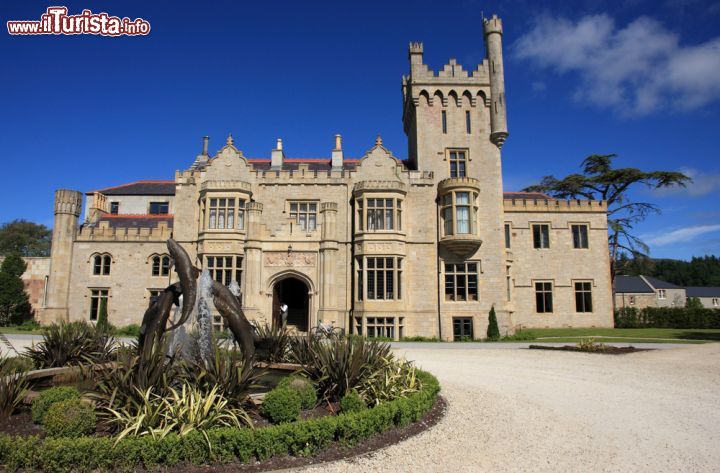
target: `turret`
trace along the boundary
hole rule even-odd
[[[491,108],[490,112],[491,124],[491,131],[490,140],[500,149],[508,136],[506,113],[506,104],[504,84],[504,71],[502,49],[502,35],[503,33],[502,22],[495,14],[489,19],[485,19],[483,23],[484,33],[486,48],[486,55],[489,65],[489,71],[491,95]]]
[[[54,222],[52,239],[50,271],[47,294],[47,305],[42,314],[42,322],[47,323],[69,320],[68,305],[73,246],[77,233],[77,224],[82,205],[82,196],[80,192],[72,190],[61,189],[56,191],[55,196]]]

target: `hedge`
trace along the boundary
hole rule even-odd
[[[687,329],[720,329],[720,310],[704,308],[681,308],[659,307],[647,307],[639,310],[635,307],[618,309],[615,313],[615,328],[664,328]]]
[[[162,439],[147,437],[126,437],[114,446],[115,439],[104,437],[58,438],[39,439],[35,436],[23,437],[0,434],[0,466],[11,471],[22,469],[59,472],[79,472],[99,470],[133,471],[139,468],[171,467],[181,463],[200,465],[210,463],[248,462],[252,459],[264,460],[276,455],[288,454],[298,456],[312,455],[336,440],[344,445],[352,445],[364,439],[397,426],[403,426],[418,420],[433,406],[440,388],[437,379],[429,373],[417,370],[423,387],[420,391],[367,410],[256,429],[219,428],[208,431],[211,449],[202,433],[194,431],[182,437],[172,433]]]

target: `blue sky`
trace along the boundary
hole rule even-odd
[[[425,42],[425,62],[437,70],[452,57],[471,70],[484,56],[480,13],[501,15],[505,28],[506,83],[510,137],[503,149],[505,190],[518,190],[549,174],[562,176],[576,171],[582,158],[593,153],[618,153],[617,166],[684,171],[695,177],[695,184],[683,190],[654,192],[638,188],[633,197],[659,205],[664,213],[649,218],[636,231],[651,245],[651,256],[683,258],[720,251],[720,1],[654,0],[547,2],[528,1],[392,2],[138,2],[41,2],[13,0],[1,3],[2,20],[38,19],[48,6],[61,3],[77,14],[83,9],[148,20],[153,28],[148,37],[40,36],[0,36],[2,106],[0,110],[0,150],[5,172],[0,194],[0,223],[21,217],[51,225],[53,189],[64,187],[86,191],[140,179],[173,179],[174,170],[188,168],[200,148],[202,135],[211,135],[210,150],[219,149],[230,131],[247,157],[268,157],[276,138],[282,137],[289,157],[329,157],[335,132],[343,135],[346,155],[358,157],[371,147],[378,132],[395,155],[405,158],[408,146],[402,130],[400,76],[408,72],[407,45],[410,40]]]

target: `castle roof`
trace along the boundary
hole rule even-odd
[[[175,195],[175,180],[142,180],[89,192],[87,194],[101,193],[107,196],[114,195],[120,196],[125,195],[167,195],[165,196]]]
[[[89,192],[88,195],[98,192],[108,196],[113,195],[163,195],[170,196],[175,195],[175,180],[143,180]],[[325,171],[331,169],[331,164],[327,159],[321,158],[316,159],[310,158],[295,159],[291,158],[285,160],[283,170],[297,170],[300,164],[307,164],[310,171]],[[539,192],[504,192],[504,199],[549,200],[555,200],[552,196]],[[249,161],[256,170],[270,170],[271,166],[270,160],[253,159]],[[354,169],[360,160],[346,160],[344,161],[345,169]],[[123,215],[115,215],[110,218],[118,218]],[[151,218],[158,217],[151,214]]]
[[[687,297],[697,297],[701,298],[716,297],[720,297],[720,287],[686,287],[686,293]]]
[[[617,293],[654,293],[653,289],[644,279],[639,276],[616,276],[614,281],[615,291]]]

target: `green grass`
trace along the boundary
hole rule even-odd
[[[633,329],[598,328],[560,328],[558,329],[526,329],[535,335],[537,342],[576,342],[583,338],[594,338],[600,342],[657,343],[706,343],[706,341],[720,341],[720,329],[673,329],[655,328]]]
[[[42,330],[39,328],[34,328],[30,330],[21,328],[18,326],[9,326],[7,327],[0,327],[0,333],[7,334],[25,334],[38,335],[42,333]]]

